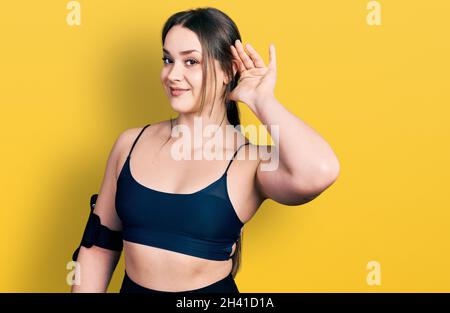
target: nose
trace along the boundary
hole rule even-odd
[[[174,62],[170,70],[168,75],[168,79],[171,81],[179,81],[182,79],[183,75],[183,70],[181,65],[177,65],[177,62]]]

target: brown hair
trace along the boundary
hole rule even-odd
[[[204,7],[178,12],[169,17],[164,26],[162,32],[162,40],[163,46],[167,34],[172,27],[176,25],[180,25],[196,33],[202,46],[204,62],[202,64],[203,77],[207,77],[209,73],[208,68],[212,69],[215,85],[217,80],[215,69],[213,62],[214,59],[218,61],[226,76],[230,78],[221,97],[225,104],[226,108],[226,115],[229,122],[235,127],[240,126],[240,116],[238,107],[236,101],[227,99],[231,91],[237,86],[240,76],[238,71],[233,76],[233,57],[230,47],[238,39],[242,41],[238,28],[228,15],[217,9],[209,7]],[[242,232],[237,242],[235,250],[232,257],[232,274],[235,278],[240,266],[241,258]],[[201,108],[200,112],[202,112],[205,102],[206,94],[206,83],[207,79],[203,79],[201,93]],[[214,88],[214,100],[216,96],[216,88]]]

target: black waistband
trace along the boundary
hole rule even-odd
[[[124,277],[120,291],[120,293],[178,293],[182,292],[193,293],[199,292],[214,293],[239,293],[239,291],[233,277],[231,272],[225,277],[220,280],[201,288],[191,290],[174,292],[176,291],[164,291],[151,289],[140,285],[135,282],[129,277],[125,271]]]

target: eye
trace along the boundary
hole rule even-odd
[[[170,60],[166,57],[162,57],[163,63],[166,64],[168,64],[164,61],[166,60]]]
[[[196,60],[191,58],[190,59],[186,59],[185,63],[186,62],[191,62],[193,63],[188,65],[192,65],[200,63]],[[166,59],[168,62],[172,62],[171,61],[168,57],[162,57],[163,63],[166,64],[170,64],[168,63],[166,63]]]
[[[187,59],[186,62],[189,62],[190,61],[194,63],[192,65],[199,63],[197,60],[193,59]]]

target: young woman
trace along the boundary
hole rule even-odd
[[[116,141],[109,156],[103,182],[84,234],[82,243],[74,256],[81,268],[81,284],[73,286],[72,292],[105,292],[120,256],[123,244],[125,259],[125,271],[121,292],[239,292],[234,279],[239,267],[243,226],[252,218],[264,200],[269,199],[288,205],[299,205],[314,199],[335,181],[339,172],[339,163],[331,148],[323,138],[278,102],[274,95],[276,76],[276,59],[274,45],[269,46],[269,63],[267,67],[259,54],[248,44],[245,52],[237,26],[225,13],[213,8],[200,8],[176,13],[167,20],[162,31],[163,57],[161,81],[172,107],[178,114],[177,118],[125,130]],[[269,155],[277,154],[279,161],[275,169],[263,170],[270,160],[261,158],[261,146],[251,144],[237,129],[240,123],[237,101],[245,103],[265,126],[276,125],[280,133]],[[191,156],[208,148],[205,141],[192,140],[196,127],[201,129],[201,139],[205,139],[203,131],[215,125],[213,136],[218,143],[215,149],[226,157],[213,159],[179,158],[177,154],[181,138]],[[189,133],[178,131],[184,127]]]

